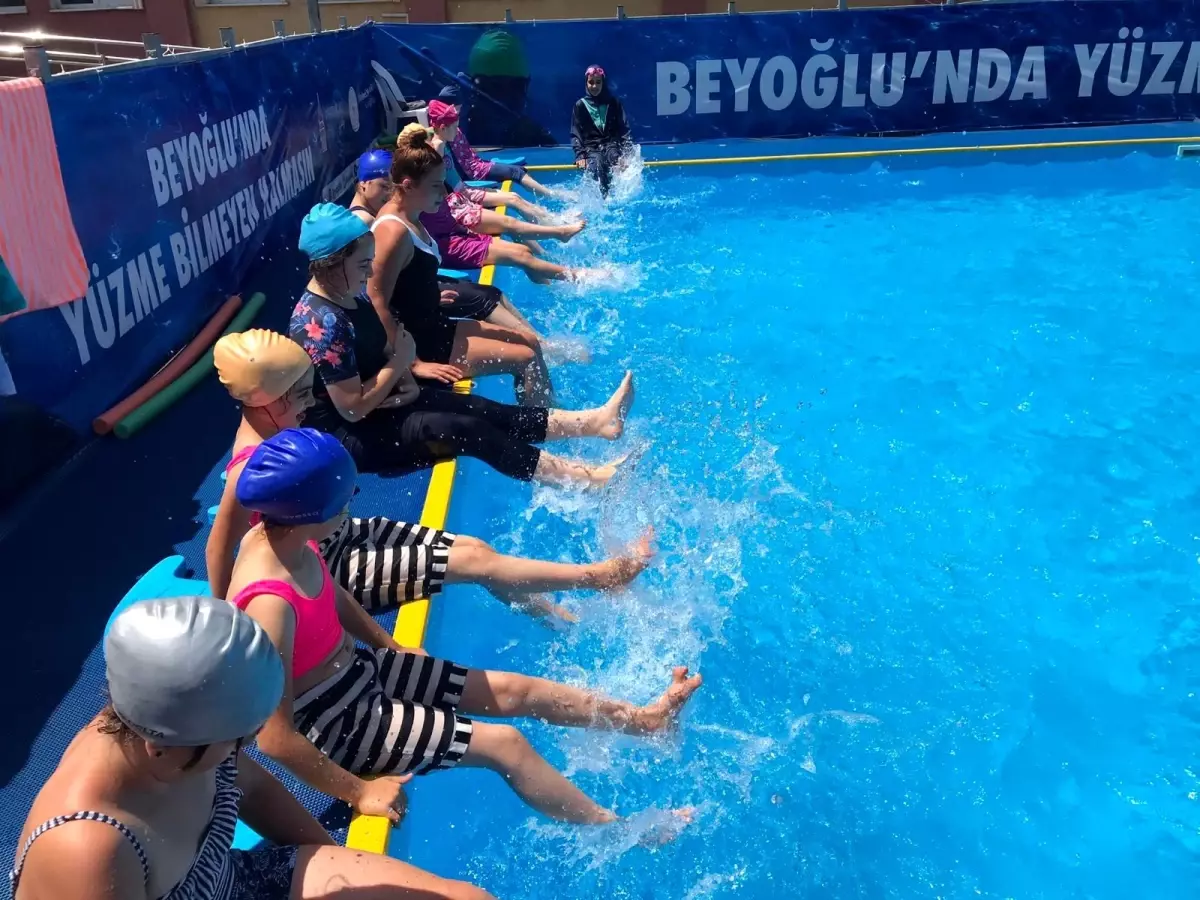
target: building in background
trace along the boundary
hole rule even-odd
[[[139,41],[143,33],[157,33],[166,44],[195,45],[190,13],[191,0],[0,0],[0,32],[38,30],[56,34]]]
[[[337,28],[340,17],[345,16],[348,25],[354,26],[366,21],[428,23],[455,22],[503,22],[508,9],[517,21],[615,17],[619,4],[629,17],[715,13],[726,13],[729,0],[556,0],[352,0],[348,2],[319,0],[323,29]],[[220,27],[233,27],[238,41],[260,40],[273,35],[273,20],[282,19],[289,33],[309,31],[308,0],[192,0],[197,39],[204,45],[218,45]],[[737,10],[743,13],[837,7],[839,0],[737,0]],[[941,0],[849,0],[849,6],[896,6]]]
[[[143,34],[156,33],[164,43],[185,46],[219,46],[221,28],[232,27],[239,43],[273,37],[275,20],[282,20],[287,34],[309,32],[309,0],[0,0],[0,32],[42,31],[53,34],[140,42]],[[336,29],[342,16],[351,27],[369,20],[394,23],[503,22],[508,9],[517,21],[613,17],[619,4],[629,17],[727,12],[728,0],[608,0],[343,0],[318,0],[323,29]],[[737,0],[737,10],[742,13],[836,7],[839,0]],[[7,61],[0,53],[0,76],[25,75],[20,55],[9,52]],[[939,0],[849,0],[849,6],[905,5]],[[29,42],[14,38],[0,38],[0,47]],[[92,46],[79,46],[81,52],[96,52]],[[123,54],[110,47],[104,51],[118,56]]]
[[[192,0],[0,0],[0,32],[40,32],[46,34],[135,42],[140,46],[123,48],[118,45],[76,41],[40,40],[48,49],[95,56],[101,54],[117,57],[143,58],[144,53],[140,48],[143,34],[157,34],[164,44],[194,46],[196,42],[190,13]],[[23,76],[26,72],[20,46],[36,42],[27,38],[0,35],[0,76],[9,77]],[[57,55],[54,71],[66,71],[97,63],[82,57],[71,63],[71,56]]]
[[[238,42],[260,40],[274,35],[273,21],[281,19],[288,34],[309,32],[308,0],[191,0],[198,41],[207,47],[220,44],[219,32],[222,27],[232,27]],[[323,30],[337,29],[340,16],[345,16],[349,26],[355,26],[369,20],[380,22],[402,22],[407,20],[410,6],[417,7],[424,5],[423,0],[352,0],[348,2],[332,2],[321,0],[319,6]],[[444,19],[424,19],[421,21],[444,21]]]

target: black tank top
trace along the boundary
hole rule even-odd
[[[436,245],[428,243],[400,219],[401,226],[407,228],[413,243],[414,255],[408,265],[398,274],[389,301],[389,308],[406,329],[411,332],[427,327],[441,318],[440,296],[441,292],[438,276],[440,260],[436,253]],[[393,219],[398,217],[387,216],[377,222]]]

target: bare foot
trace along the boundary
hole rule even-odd
[[[588,364],[592,361],[591,350],[585,342],[575,339],[549,339],[541,341],[541,346],[547,361],[551,364],[569,363]]]
[[[599,267],[582,267],[578,268],[570,269],[562,276],[564,280],[570,281],[577,284],[584,284],[585,286],[590,283],[603,282],[610,278],[610,273],[605,268]]]
[[[598,574],[592,584],[596,589],[611,590],[625,586],[633,580],[651,563],[657,551],[653,544],[654,534],[653,527],[647,529],[639,539],[627,549],[625,553],[597,565]]]
[[[569,242],[575,235],[582,231],[586,223],[581,220],[579,221],[561,226],[558,230],[558,239],[563,243]]]
[[[626,453],[607,464],[601,466],[593,467],[588,470],[588,480],[593,487],[602,487],[608,484],[617,473],[621,465],[627,461],[632,454]]]
[[[595,435],[610,440],[616,440],[622,436],[626,418],[635,398],[635,394],[632,371],[627,371],[620,385],[604,406],[599,409],[597,419],[600,425]]]
[[[682,709],[691,696],[702,684],[702,676],[698,674],[688,678],[688,667],[678,666],[673,669],[672,682],[664,694],[655,702],[639,710],[625,732],[637,734],[654,734],[671,726]]]
[[[645,847],[653,847],[662,846],[676,839],[683,830],[692,823],[696,812],[695,807],[687,807],[671,811],[671,818],[653,826],[640,838],[639,843]]]
[[[580,620],[577,616],[565,607],[556,604],[545,595],[531,595],[521,607],[532,616],[542,620],[544,624],[556,630],[563,630],[565,626],[577,624]]]

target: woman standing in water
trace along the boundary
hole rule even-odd
[[[571,137],[577,167],[587,170],[599,183],[602,193],[607,195],[610,189],[613,170],[622,167],[624,158],[633,147],[630,128],[622,104],[609,90],[604,70],[599,65],[593,65],[586,70],[586,94],[575,103],[572,114]]]

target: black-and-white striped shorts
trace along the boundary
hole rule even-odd
[[[442,589],[448,565],[450,551],[456,536],[445,531],[377,516],[369,518],[348,518],[340,529],[320,544],[320,549],[335,581],[347,590],[369,611],[375,613],[419,599],[431,597]]]
[[[354,662],[302,694],[294,703],[294,722],[298,731],[343,768],[356,774],[424,774],[432,770],[451,768],[459,762],[468,748],[472,732],[472,721],[456,713],[469,671],[465,667],[433,657],[387,650],[370,651],[359,647]]]

